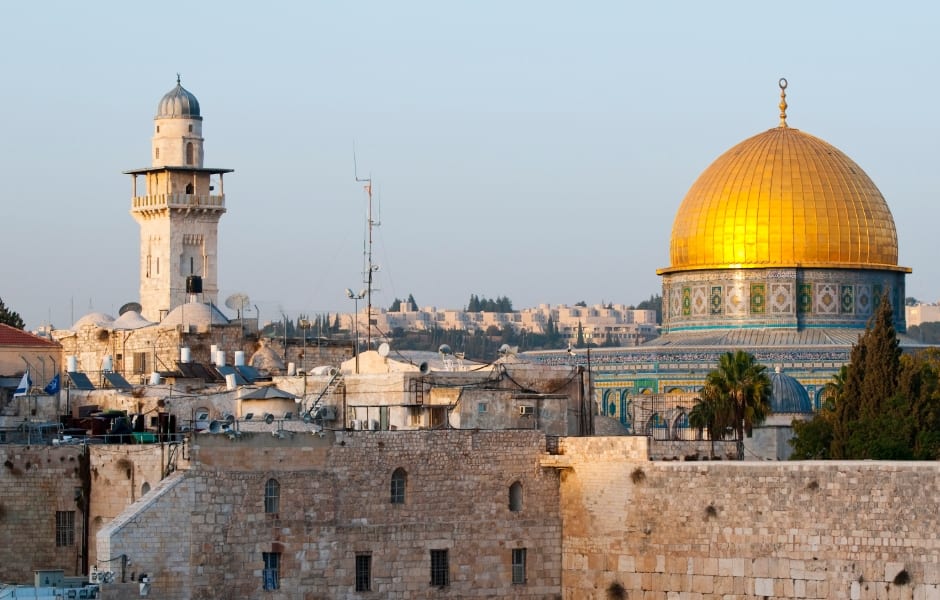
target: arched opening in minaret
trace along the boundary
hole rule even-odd
[[[186,194],[191,195],[194,193],[194,186],[192,182],[191,182],[186,185],[185,192]]]
[[[194,164],[194,148],[192,142],[188,142],[186,146],[186,165],[190,165]]]

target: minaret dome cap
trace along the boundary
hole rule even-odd
[[[179,74],[177,77],[177,83],[175,87],[163,96],[158,105],[156,118],[190,118],[201,119],[199,103],[197,99],[192,93],[181,86]]]

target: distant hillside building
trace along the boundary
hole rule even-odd
[[[403,302],[399,311],[372,308],[374,325],[378,331],[390,333],[397,328],[407,331],[447,330],[452,329],[473,332],[486,330],[491,327],[503,328],[508,326],[516,333],[545,334],[550,320],[563,340],[573,343],[577,342],[579,327],[586,342],[598,345],[635,346],[655,338],[658,333],[658,325],[655,310],[634,309],[622,304],[579,306],[541,304],[537,307],[520,309],[512,312],[470,312],[459,309],[442,309],[432,306],[418,309]],[[365,327],[368,309],[363,309],[358,317],[360,331]],[[344,321],[351,324],[351,317],[347,316]]]

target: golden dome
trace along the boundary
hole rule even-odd
[[[704,171],[690,189],[680,206],[673,225],[670,250],[671,266],[660,270],[659,274],[704,269],[785,267],[872,268],[911,272],[908,268],[898,267],[898,248],[895,224],[886,202],[874,183],[853,160],[825,141],[787,126],[785,100],[781,100],[780,126],[745,140],[723,154]]]

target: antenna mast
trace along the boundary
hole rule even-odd
[[[366,285],[367,309],[367,349],[371,349],[372,302],[373,273],[379,269],[378,265],[373,264],[373,228],[381,223],[373,219],[372,177],[360,178],[358,174],[355,150],[354,151],[354,175],[357,182],[365,184],[364,188],[367,193],[368,198],[367,221],[367,242],[364,252],[365,263],[364,268],[365,272],[363,281]]]

